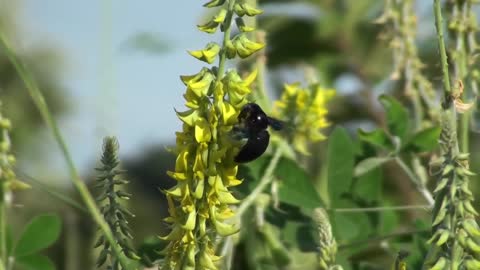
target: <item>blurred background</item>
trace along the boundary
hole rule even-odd
[[[93,0],[75,1],[53,0],[0,0],[0,31],[4,31],[15,45],[18,54],[32,71],[55,114],[76,163],[84,179],[91,181],[101,153],[102,137],[115,134],[120,142],[120,157],[131,181],[129,191],[134,194],[130,207],[137,216],[132,222],[137,247],[149,237],[158,235],[164,231],[162,220],[166,213],[159,188],[165,188],[173,182],[164,173],[174,165],[174,157],[164,149],[175,142],[175,131],[182,129],[173,109],[182,109],[184,87],[178,75],[197,73],[204,64],[189,56],[185,51],[202,48],[209,41],[220,39],[219,33],[211,36],[197,31],[196,26],[208,16],[200,1],[157,1]],[[259,27],[267,32],[268,86],[270,96],[275,99],[282,89],[283,82],[305,81],[305,66],[309,65],[315,68],[323,85],[337,89],[338,97],[331,106],[330,121],[335,125],[343,125],[353,132],[360,127],[367,129],[383,124],[383,112],[376,100],[377,95],[388,92],[402,99],[401,88],[390,76],[393,71],[392,53],[386,41],[379,39],[384,27],[372,22],[381,14],[384,2],[372,0],[313,0],[309,1],[267,0],[259,1],[265,11],[259,18]],[[62,239],[50,251],[59,269],[88,269],[93,261],[88,247],[92,245],[95,229],[86,215],[71,208],[48,193],[54,190],[75,196],[64,162],[57,147],[13,68],[0,52],[0,98],[3,102],[5,115],[11,119],[14,126],[13,137],[14,149],[18,159],[19,176],[34,187],[16,198],[15,222],[21,226],[35,213],[53,211],[61,213],[66,223]],[[439,74],[436,62],[436,46],[430,1],[416,1],[418,28],[417,40],[420,58],[426,65],[426,73],[435,84],[441,79],[430,74]],[[393,180],[383,187],[401,203],[415,203],[420,199],[410,184],[395,176],[395,168],[387,168]],[[313,176],[321,173],[316,165],[324,157],[320,154],[312,157],[308,169]],[[406,213],[408,219],[413,220],[416,213]],[[322,154],[326,145],[319,144],[318,148]]]

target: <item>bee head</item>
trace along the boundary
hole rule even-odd
[[[240,125],[254,133],[267,129],[269,123],[269,119],[267,115],[263,111],[260,106],[254,103],[247,103],[242,109],[238,117],[239,123]]]

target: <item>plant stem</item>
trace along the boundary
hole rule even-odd
[[[455,36],[455,49],[451,49],[454,56],[454,60],[455,81],[462,81],[466,87],[467,71],[467,63],[466,32],[464,28],[467,26],[467,21],[468,17],[467,1],[461,3],[457,0],[453,5],[453,11],[451,16],[453,21],[456,22],[452,30]],[[459,132],[460,136],[460,148],[461,152],[467,152],[469,143],[469,129],[470,113],[467,111],[460,116],[460,128]],[[464,92],[462,99],[468,95]]]
[[[337,249],[344,249],[360,245],[368,244],[372,244],[374,242],[378,242],[383,241],[387,239],[398,237],[406,236],[421,233],[427,233],[430,231],[428,230],[413,230],[411,231],[399,232],[386,235],[380,236],[358,241],[345,244],[340,244]]]
[[[224,22],[225,28],[223,39],[222,49],[219,55],[219,60],[218,71],[216,81],[219,82],[222,78],[224,74],[225,68],[225,63],[227,58],[226,51],[227,46],[227,42],[230,41],[231,30],[231,26],[234,12],[234,5],[236,1],[234,0],[228,0],[228,5],[227,14]]]
[[[435,202],[432,195],[428,190],[415,175],[400,157],[395,157],[395,160],[397,163],[404,171],[415,185],[417,189],[425,199],[431,207],[432,206],[433,206]]]
[[[6,204],[5,199],[3,194],[1,194],[2,198],[1,197],[0,208],[0,239],[1,243],[0,244],[0,253],[1,267],[5,267],[6,266],[2,264],[7,262],[7,249],[6,245],[7,241],[7,234],[6,229],[7,231],[6,216]],[[3,189],[2,192],[3,193]]]
[[[80,211],[85,214],[89,214],[89,212],[85,207],[75,200],[65,195],[39,180],[25,173],[24,173],[18,169],[15,170],[16,173],[22,177],[20,178],[30,182],[34,185],[36,185],[39,189],[44,191],[48,194],[55,198],[72,207]]]
[[[438,44],[440,51],[441,64],[442,68],[444,89],[443,118],[441,123],[442,127],[442,133],[444,133],[446,137],[450,138],[446,144],[445,154],[450,157],[454,157],[458,155],[459,151],[456,122],[457,120],[455,109],[452,103],[452,90],[450,84],[447,56],[445,48],[443,29],[443,21],[440,0],[434,0],[434,11],[437,35]],[[450,251],[450,259],[449,257],[450,264],[449,269],[458,269],[458,266],[462,260],[462,248],[459,244],[457,239],[455,237],[450,244],[449,253]],[[457,215],[455,207],[452,207],[450,213],[450,222],[451,226],[449,229],[454,236],[457,232]],[[438,200],[442,200],[443,200],[443,196],[438,196]],[[458,183],[452,183],[451,186],[454,186]],[[441,206],[441,201],[437,202]]]
[[[52,131],[53,135],[59,146],[66,162],[70,173],[71,179],[87,207],[92,217],[104,234],[106,238],[111,245],[116,255],[119,259],[123,268],[126,269],[131,269],[128,264],[128,260],[123,255],[114,238],[111,230],[101,214],[93,198],[84,182],[81,179],[75,166],[66,144],[45,100],[43,95],[32,76],[24,65],[16,56],[13,50],[9,45],[2,32],[0,34],[0,45],[7,57],[13,65],[21,78],[31,97],[48,127]]]
[[[445,43],[444,44],[443,22],[443,18],[441,13],[441,9],[440,0],[434,0],[434,7],[435,23],[436,27],[439,50],[441,61],[441,65],[443,77],[444,93],[447,95],[451,94],[452,92],[450,84],[450,80],[448,68],[448,64]]]
[[[272,182],[274,169],[275,169],[283,152],[281,147],[277,147],[274,154],[259,183],[255,188],[242,202],[236,212],[237,217],[241,217],[248,208],[254,203],[257,198],[268,185]]]
[[[346,213],[367,212],[373,212],[394,211],[398,211],[419,210],[423,210],[428,211],[430,210],[432,206],[430,205],[406,205],[402,206],[382,207],[376,207],[354,208],[344,208],[326,209],[329,211]]]

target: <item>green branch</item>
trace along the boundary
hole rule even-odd
[[[112,246],[114,251],[119,258],[122,266],[126,269],[131,269],[128,265],[128,261],[123,255],[114,238],[113,237],[112,232],[97,207],[95,202],[86,185],[81,179],[75,166],[66,144],[45,100],[43,95],[32,76],[24,65],[16,56],[13,49],[9,45],[3,33],[0,33],[0,46],[9,60],[13,65],[28,91],[33,101],[47,125],[52,132],[54,137],[57,142],[66,161],[70,174],[72,182],[80,194],[92,217],[99,227],[109,242]]]
[[[263,191],[273,180],[273,174],[276,167],[282,155],[282,147],[277,147],[274,154],[259,183],[251,193],[244,199],[242,201],[236,212],[237,217],[241,217],[246,210],[255,202],[257,198]]]
[[[451,91],[449,72],[448,67],[448,63],[446,49],[444,41],[443,20],[441,9],[440,0],[434,0],[434,7],[435,23],[436,27],[439,50],[441,61],[441,66],[442,70],[443,78],[444,91],[446,96],[452,94],[452,89]]]

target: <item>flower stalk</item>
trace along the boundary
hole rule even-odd
[[[440,161],[440,168],[436,171],[437,183],[435,190],[435,204],[432,212],[432,236],[429,241],[431,246],[424,263],[424,269],[448,269],[452,270],[463,269],[480,269],[480,230],[475,218],[478,214],[472,205],[473,195],[469,188],[469,177],[474,175],[469,169],[468,153],[463,153],[459,150],[456,124],[457,116],[452,96],[454,94],[451,88],[447,62],[446,48],[444,42],[442,11],[441,9],[440,0],[434,0],[434,11],[438,42],[440,51],[444,89],[444,100],[442,106],[442,130],[440,138],[440,144],[442,152],[442,157]]]
[[[242,17],[259,15],[262,11],[244,2],[233,0],[213,0],[203,6],[209,8],[218,7],[218,12],[206,23],[198,26],[199,30],[211,34],[220,29],[223,33],[222,46],[211,41],[203,50],[190,51],[191,55],[201,61],[212,63],[218,58],[218,67],[204,68],[198,73],[190,76],[180,76],[187,89],[184,96],[188,110],[183,112],[177,112],[177,116],[183,123],[183,130],[177,133],[177,140],[175,152],[177,156],[175,170],[167,173],[178,182],[174,187],[165,191],[169,207],[169,216],[165,219],[173,227],[169,234],[160,238],[170,242],[164,251],[165,255],[163,269],[217,269],[220,259],[215,253],[217,236],[228,236],[236,233],[238,229],[229,219],[236,215],[230,206],[239,202],[228,189],[241,183],[236,177],[238,166],[234,161],[239,145],[232,138],[231,132],[241,109],[247,102],[247,98],[251,91],[250,86],[256,75],[256,71],[242,79],[235,70],[226,70],[226,61],[235,57],[246,58],[264,47],[264,45],[247,39],[246,32],[253,30],[246,26]],[[240,32],[232,36],[232,24],[234,20]]]
[[[451,11],[448,22],[448,28],[454,44],[450,50],[453,62],[454,70],[454,81],[462,83],[462,93],[459,93],[458,99],[464,101],[478,95],[478,70],[475,66],[475,55],[478,49],[475,36],[478,31],[475,14],[472,10],[473,1],[469,0],[455,0],[450,2],[448,6]],[[460,116],[460,128],[459,132],[460,138],[460,150],[465,153],[468,150],[469,142],[469,132],[471,113],[468,109]],[[464,92],[463,85],[466,85]]]
[[[413,8],[414,0],[386,0],[384,11],[382,15],[377,21],[379,23],[385,23],[392,26],[389,35],[390,47],[392,48],[394,68],[391,78],[395,80],[402,78],[404,79],[404,93],[410,100],[413,108],[414,116],[414,129],[418,130],[427,125],[432,125],[428,122],[438,122],[439,107],[434,104],[435,97],[435,93],[431,84],[422,72],[423,64],[418,55],[417,47],[415,43],[417,28],[417,19]]]
[[[13,49],[7,40],[4,34],[0,32],[0,47],[14,67],[25,85],[26,88],[35,105],[38,109],[47,126],[51,131],[54,137],[57,142],[66,162],[73,184],[78,191],[81,197],[93,219],[101,229],[107,240],[108,240],[116,254],[121,258],[121,252],[115,241],[111,231],[108,225],[105,221],[96,205],[95,201],[84,182],[82,181],[73,161],[73,159],[71,155],[55,120],[52,115],[44,97],[32,75],[25,66],[18,58],[15,54]],[[132,269],[128,267],[128,262],[125,258],[120,260],[122,266],[126,269]]]
[[[317,241],[318,257],[319,269],[324,270],[339,270],[344,269],[340,266],[335,264],[336,255],[337,251],[337,244],[333,235],[331,225],[327,213],[324,209],[320,208],[316,208],[313,213],[313,220],[315,224],[317,233]]]
[[[120,178],[121,171],[117,168],[120,162],[118,158],[118,142],[115,137],[105,137],[103,145],[103,152],[101,160],[102,166],[96,169],[100,172],[97,178],[97,186],[100,190],[100,193],[96,199],[100,206],[101,211],[112,232],[115,239],[122,251],[123,255],[131,259],[135,260],[139,259],[128,240],[133,238],[126,218],[135,216],[121,204],[121,200],[128,200],[131,196],[120,188],[129,182]],[[97,267],[100,267],[106,263],[109,258],[110,262],[108,268],[114,270],[119,270],[124,269],[120,263],[120,258],[113,252],[104,235],[100,235],[95,245],[95,248],[99,247],[103,248],[97,261]]]
[[[12,192],[29,188],[31,187],[18,179],[13,169],[16,161],[15,157],[12,153],[10,136],[10,132],[12,127],[10,120],[2,115],[0,111],[0,265],[6,270],[9,259],[9,256],[7,248],[7,211],[10,204]]]

